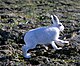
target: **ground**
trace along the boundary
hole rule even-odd
[[[0,0],[0,65],[3,66],[65,66],[79,66],[80,64],[80,0]],[[52,14],[54,14],[58,16],[60,20],[63,24],[65,26],[65,30],[59,35],[63,37],[59,37],[64,40],[68,40],[69,41],[69,45],[65,45],[61,47],[64,49],[55,51],[51,46],[48,46],[48,50],[44,45],[37,45],[36,48],[35,48],[29,51],[32,53],[32,58],[28,59],[25,59],[22,55],[22,50],[21,48],[24,44],[23,38],[25,34],[25,32],[31,29],[32,29],[43,26],[47,26],[51,25],[51,21],[50,16]],[[58,45],[60,46],[59,43]]]

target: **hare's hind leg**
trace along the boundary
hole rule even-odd
[[[51,43],[52,47],[56,50],[59,50],[63,48],[60,47],[58,48],[53,40]]]
[[[28,54],[27,52],[29,49],[27,45],[23,45],[22,48],[22,52],[24,57],[26,58],[30,58],[31,57],[29,52]]]
[[[27,52],[29,51],[28,50],[35,48],[36,44],[32,44],[34,43],[30,44],[32,43],[24,45],[22,47],[23,56],[26,58],[31,58],[31,54]]]

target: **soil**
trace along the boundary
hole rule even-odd
[[[0,66],[79,66],[80,64],[80,0],[0,0]],[[51,25],[51,21],[50,16],[51,14],[55,14],[59,17],[60,21],[61,22],[62,22],[65,27],[65,29],[60,35],[61,37],[59,38],[63,40],[67,40],[69,41],[69,45],[64,45],[56,44],[64,49],[58,50],[54,50],[50,44],[48,47],[48,49],[46,49],[46,46],[42,45],[38,45],[33,49],[29,50],[30,53],[31,51],[32,57],[33,58],[27,59],[22,56],[22,49],[21,49],[24,44],[23,38],[26,32],[32,29],[43,26],[47,26]]]

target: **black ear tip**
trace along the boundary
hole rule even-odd
[[[52,19],[58,17],[55,15],[51,15],[51,17]]]

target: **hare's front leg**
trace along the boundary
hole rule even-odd
[[[57,42],[61,42],[63,45],[64,43],[69,44],[69,41],[66,41],[58,39],[54,41]]]
[[[60,47],[58,48],[53,40],[51,43],[52,47],[56,50],[59,50],[63,48]]]

